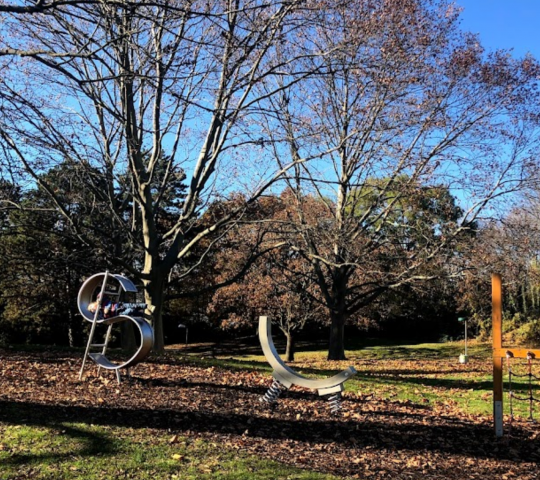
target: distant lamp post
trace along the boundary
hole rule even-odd
[[[178,327],[180,329],[185,329],[186,334],[185,335],[185,343],[187,346],[188,342],[188,328],[187,326],[183,324],[179,324]]]
[[[460,354],[459,359],[460,364],[464,364],[468,363],[467,341],[467,318],[463,317],[459,317],[457,321],[462,322],[464,323],[465,343],[465,349],[464,354]]]

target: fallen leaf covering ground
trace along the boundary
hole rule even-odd
[[[52,352],[22,353],[0,349],[0,433],[2,424],[73,421],[150,430],[154,435],[181,436],[205,440],[242,453],[267,458],[306,469],[350,478],[387,479],[539,479],[540,431],[537,425],[517,421],[502,439],[495,439],[490,417],[466,414],[450,402],[417,402],[379,398],[377,395],[345,392],[342,412],[337,416],[332,416],[325,401],[312,392],[293,388],[280,399],[277,407],[270,409],[258,401],[272,382],[267,372],[228,369],[172,356],[153,360],[136,366],[131,380],[118,385],[110,371],[98,377],[96,368],[91,365],[83,381],[77,380],[81,359],[79,355]],[[425,369],[427,375],[447,368],[447,363],[434,359],[423,366],[403,360],[397,365],[382,359],[375,369],[381,372],[381,365],[389,372]],[[376,367],[371,359],[363,368]],[[342,365],[331,365],[337,371]]]

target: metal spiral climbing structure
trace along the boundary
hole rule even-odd
[[[84,282],[78,294],[78,308],[84,319],[92,323],[91,329],[79,376],[81,380],[88,357],[102,368],[115,371],[119,383],[120,381],[120,369],[126,369],[137,364],[146,358],[152,349],[154,341],[154,334],[151,326],[143,317],[124,314],[107,316],[103,315],[103,299],[107,297],[118,299],[122,293],[137,293],[137,289],[131,280],[122,275],[106,272],[93,275]],[[140,344],[132,355],[125,361],[118,363],[111,361],[106,355],[113,325],[123,322],[130,322],[138,329],[140,336]],[[93,343],[97,325],[105,325],[108,327],[103,343]],[[112,291],[106,290],[111,283],[116,283],[116,289]],[[99,287],[99,294],[95,295]],[[92,349],[99,349],[93,352]]]

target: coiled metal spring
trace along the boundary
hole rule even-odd
[[[263,397],[262,396],[259,400],[268,404],[271,405],[277,402],[277,400],[281,394],[286,388],[282,383],[275,379],[274,379],[272,384]]]
[[[341,392],[338,392],[334,394],[329,396],[328,399],[330,405],[330,409],[332,414],[335,414],[339,412],[341,408],[342,399],[341,398]]]

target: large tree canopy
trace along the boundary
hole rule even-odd
[[[109,261],[143,282],[150,312],[155,318],[157,349],[163,348],[161,313],[165,284],[174,266],[181,277],[182,263],[202,239],[235,221],[249,204],[287,169],[266,170],[261,146],[251,138],[259,138],[250,126],[251,119],[260,109],[261,100],[286,89],[306,72],[296,72],[294,58],[281,59],[275,55],[276,44],[295,39],[295,30],[301,20],[298,10],[301,1],[227,1],[108,2],[71,2],[37,3],[39,14],[3,16],[0,38],[1,80],[0,97],[0,140],[3,151],[3,166],[20,183],[36,184],[50,196],[70,232],[83,244],[108,256]],[[105,216],[123,236],[125,249],[142,253],[138,261],[118,249],[108,250],[91,234],[94,226],[79,222],[61,192],[41,174],[68,160],[77,164],[80,177],[94,190],[95,201],[109,209]],[[202,229],[199,222],[203,209],[232,190],[244,190],[246,201]],[[255,87],[273,77],[282,77],[285,66],[289,75],[281,86],[259,95]],[[173,209],[171,203],[172,184],[185,179],[185,190]],[[96,211],[97,223],[101,212]]]
[[[324,2],[318,27],[313,29],[309,40],[314,49],[328,54],[301,59],[307,69],[317,69],[317,73],[302,80],[293,88],[269,99],[267,109],[275,114],[262,120],[275,144],[275,158],[280,165],[309,155],[322,160],[299,165],[289,179],[290,189],[297,195],[296,248],[310,260],[332,321],[329,357],[333,359],[344,359],[343,327],[349,316],[378,297],[383,292],[432,277],[432,271],[427,273],[426,264],[450,258],[454,241],[492,207],[494,200],[521,187],[536,174],[538,151],[538,64],[531,56],[517,61],[505,52],[486,53],[475,36],[464,34],[458,29],[459,13],[455,6],[444,1],[416,0],[395,1],[389,0]],[[326,209],[324,226],[313,228],[305,215],[305,201],[316,196]],[[453,211],[441,224],[446,212],[435,210],[453,206],[440,194],[457,196],[463,210],[457,219]],[[385,257],[390,268],[381,269],[378,259]],[[288,46],[284,55],[291,56],[295,46]],[[407,203],[411,215],[400,214]],[[404,243],[415,247],[405,249]]]

